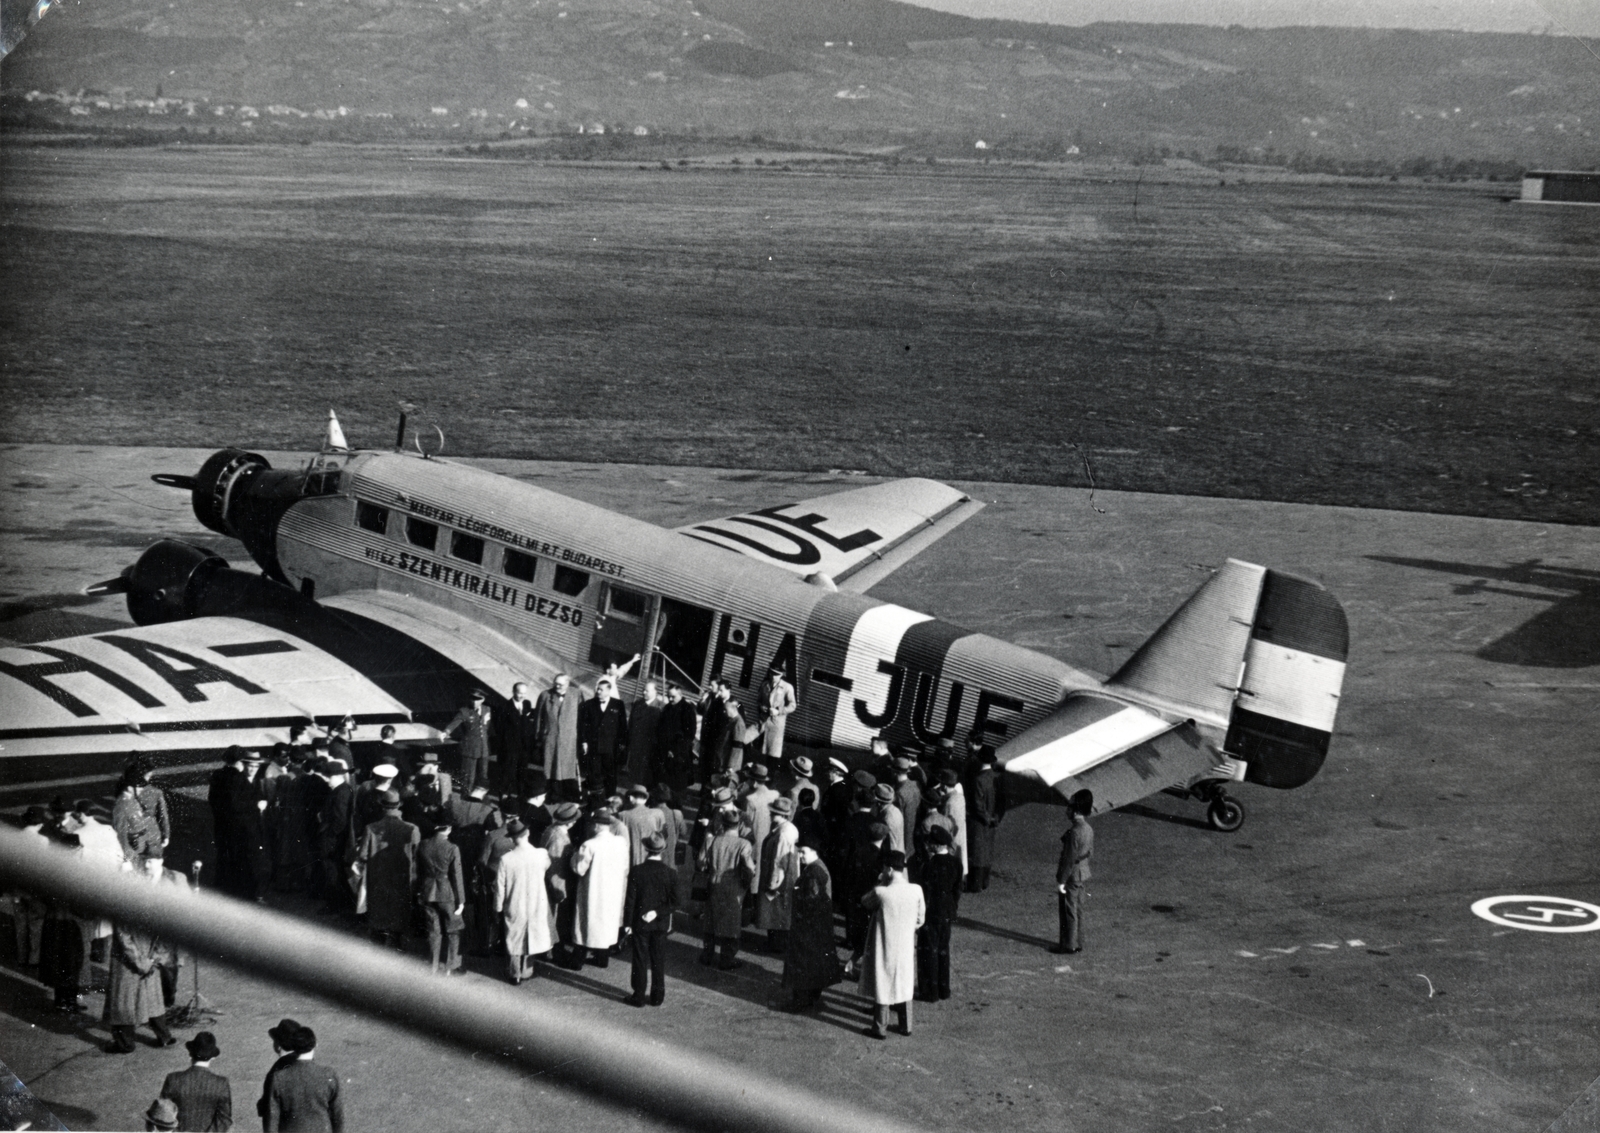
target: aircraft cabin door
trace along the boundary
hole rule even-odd
[[[660,605],[656,632],[655,653],[652,659],[652,675],[684,686],[693,694],[698,694],[711,644],[716,617],[713,611],[663,596]]]
[[[650,625],[655,614],[656,599],[652,596],[609,583],[600,595],[597,610],[598,617],[589,652],[589,662],[602,666],[611,664],[626,665],[635,655],[642,656],[646,653]],[[631,679],[642,679],[643,673],[637,670],[629,674]]]

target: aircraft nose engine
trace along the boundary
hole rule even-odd
[[[297,470],[274,469],[265,456],[232,447],[212,454],[193,477],[167,473],[154,474],[153,482],[190,491],[193,509],[198,520],[211,530],[240,540],[270,577],[283,581],[276,559],[276,530],[282,515],[301,495],[305,476]]]

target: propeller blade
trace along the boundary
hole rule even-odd
[[[130,580],[125,574],[117,577],[89,585],[84,590],[84,594],[91,596],[101,596],[127,593],[130,586]]]
[[[161,485],[176,488],[187,491],[193,490],[196,485],[196,478],[191,476],[165,473],[158,473],[151,476],[152,481]]]

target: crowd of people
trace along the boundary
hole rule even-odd
[[[786,1010],[817,1009],[824,990],[850,979],[873,1009],[868,1035],[886,1037],[891,1007],[901,1033],[912,1032],[911,1002],[951,996],[951,932],[963,895],[986,889],[1005,801],[993,751],[976,732],[961,751],[951,739],[894,750],[880,737],[863,768],[784,753],[784,722],[797,703],[782,669],[768,673],[752,724],[727,685],[714,679],[696,702],[674,685],[662,696],[652,681],[631,707],[615,695],[623,672],[613,668],[587,698],[564,673],[534,699],[523,682],[499,710],[477,689],[444,731],[461,736],[459,774],[443,772],[437,750],[397,742],[390,726],[376,743],[356,744],[353,718],[321,732],[302,728],[268,752],[229,748],[207,791],[215,844],[215,886],[238,899],[265,903],[274,893],[307,893],[326,915],[359,919],[373,941],[400,950],[424,945],[434,974],[463,975],[463,955],[502,956],[507,980],[515,986],[549,971],[631,960],[631,1006],[659,1006],[665,999],[665,943],[677,920],[697,918],[703,966],[734,971],[748,931],[781,962]],[[115,1052],[132,1052],[136,1028],[148,1025],[160,1046],[177,1042],[165,1018],[174,1003],[180,954],[150,932],[77,915],[60,901],[18,895],[18,950],[54,991],[57,1010],[81,1013],[92,960],[108,963],[109,983],[103,1016]],[[188,888],[193,879],[164,867],[173,826],[167,800],[140,759],[128,764],[106,822],[87,801],[29,811],[24,829],[147,882]],[[1081,948],[1081,895],[1092,847],[1087,792],[1079,793],[1057,875],[1061,952]]]

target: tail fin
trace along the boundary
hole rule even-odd
[[[1246,763],[1246,779],[1262,785],[1292,789],[1312,779],[1325,759],[1340,696],[1348,648],[1348,623],[1339,601],[1316,583],[1249,563],[1229,559],[1128,661],[1107,684],[1163,709],[1190,715],[1198,722],[1226,729],[1225,752]]]

